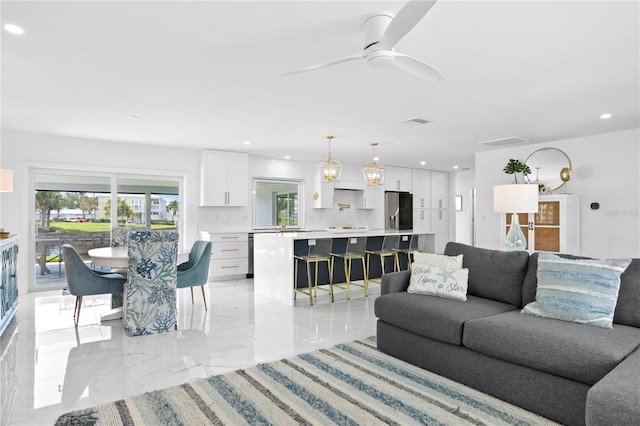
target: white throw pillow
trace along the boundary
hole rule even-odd
[[[454,269],[462,269],[463,265],[463,256],[462,254],[455,256],[440,255],[429,253],[415,252],[413,258],[415,263],[420,263],[443,268]]]
[[[407,292],[410,293],[424,294],[453,299],[467,301],[466,297],[468,286],[468,274],[469,270],[465,268],[460,269],[442,268],[421,263],[414,262],[412,265],[410,283]]]

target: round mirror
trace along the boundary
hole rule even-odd
[[[525,161],[525,165],[529,166],[531,173],[525,177],[529,183],[538,183],[541,194],[550,193],[559,189],[571,178],[571,162],[566,153],[559,149],[550,147],[546,147],[537,150],[530,154]]]

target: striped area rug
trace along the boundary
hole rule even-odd
[[[196,381],[167,389],[151,392],[92,408],[70,412],[58,418],[56,425],[270,425],[410,425],[414,424],[475,425],[551,425],[555,423],[527,411],[384,354],[376,349],[374,337],[298,356]]]

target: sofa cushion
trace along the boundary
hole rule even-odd
[[[419,252],[415,252],[413,255],[414,263],[424,263],[429,265],[443,268],[454,269],[461,269],[463,264],[463,255],[451,256],[435,254],[431,253]]]
[[[618,296],[618,300],[614,314],[614,323],[616,323],[640,328],[640,259],[635,257],[627,268],[625,272],[621,275],[620,288]]]
[[[467,295],[467,301],[462,301],[442,298],[434,296],[402,292],[384,295],[377,298],[374,305],[375,315],[381,320],[397,327],[405,329],[418,335],[442,342],[457,345],[462,345],[463,326],[467,320],[481,318],[517,309],[515,306]]]
[[[630,264],[631,259],[566,259],[555,254],[543,252],[539,254],[538,260],[536,300],[524,306],[522,313],[597,326],[605,328],[611,328],[620,285],[620,276]]]
[[[469,269],[468,295],[473,295],[521,307],[523,281],[527,270],[529,255],[526,251],[501,251],[474,247],[459,243],[449,242],[446,246],[444,254],[451,256],[463,254],[463,267]]]
[[[621,325],[614,325],[613,329],[608,329],[522,314],[517,311],[513,311],[489,317],[470,320],[465,324],[463,344],[468,348],[493,357],[591,385],[597,382],[640,345],[640,329]]]
[[[613,323],[636,327],[640,327],[640,259],[635,257],[620,278],[620,287],[618,295],[618,299],[614,313]],[[538,261],[538,253],[533,253],[530,257],[527,273],[523,286],[522,295],[522,307],[535,300],[537,281],[536,277]],[[559,254],[559,256],[570,259],[589,259],[591,258],[563,254]]]
[[[469,270],[465,268],[459,269],[448,269],[414,262],[412,263],[410,283],[407,292],[409,293],[424,294],[459,300],[467,301],[468,275]]]

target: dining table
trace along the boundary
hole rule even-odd
[[[129,260],[128,255],[128,249],[125,247],[100,247],[88,250],[88,254],[93,265],[117,269],[127,268]],[[121,306],[113,309],[108,312],[101,315],[101,321],[113,320],[122,318],[123,307]],[[184,261],[188,260],[188,253],[182,253],[178,255],[178,261]]]
[[[126,247],[101,247],[88,250],[88,254],[91,259],[92,265],[115,268],[124,268],[128,267],[128,251]]]

